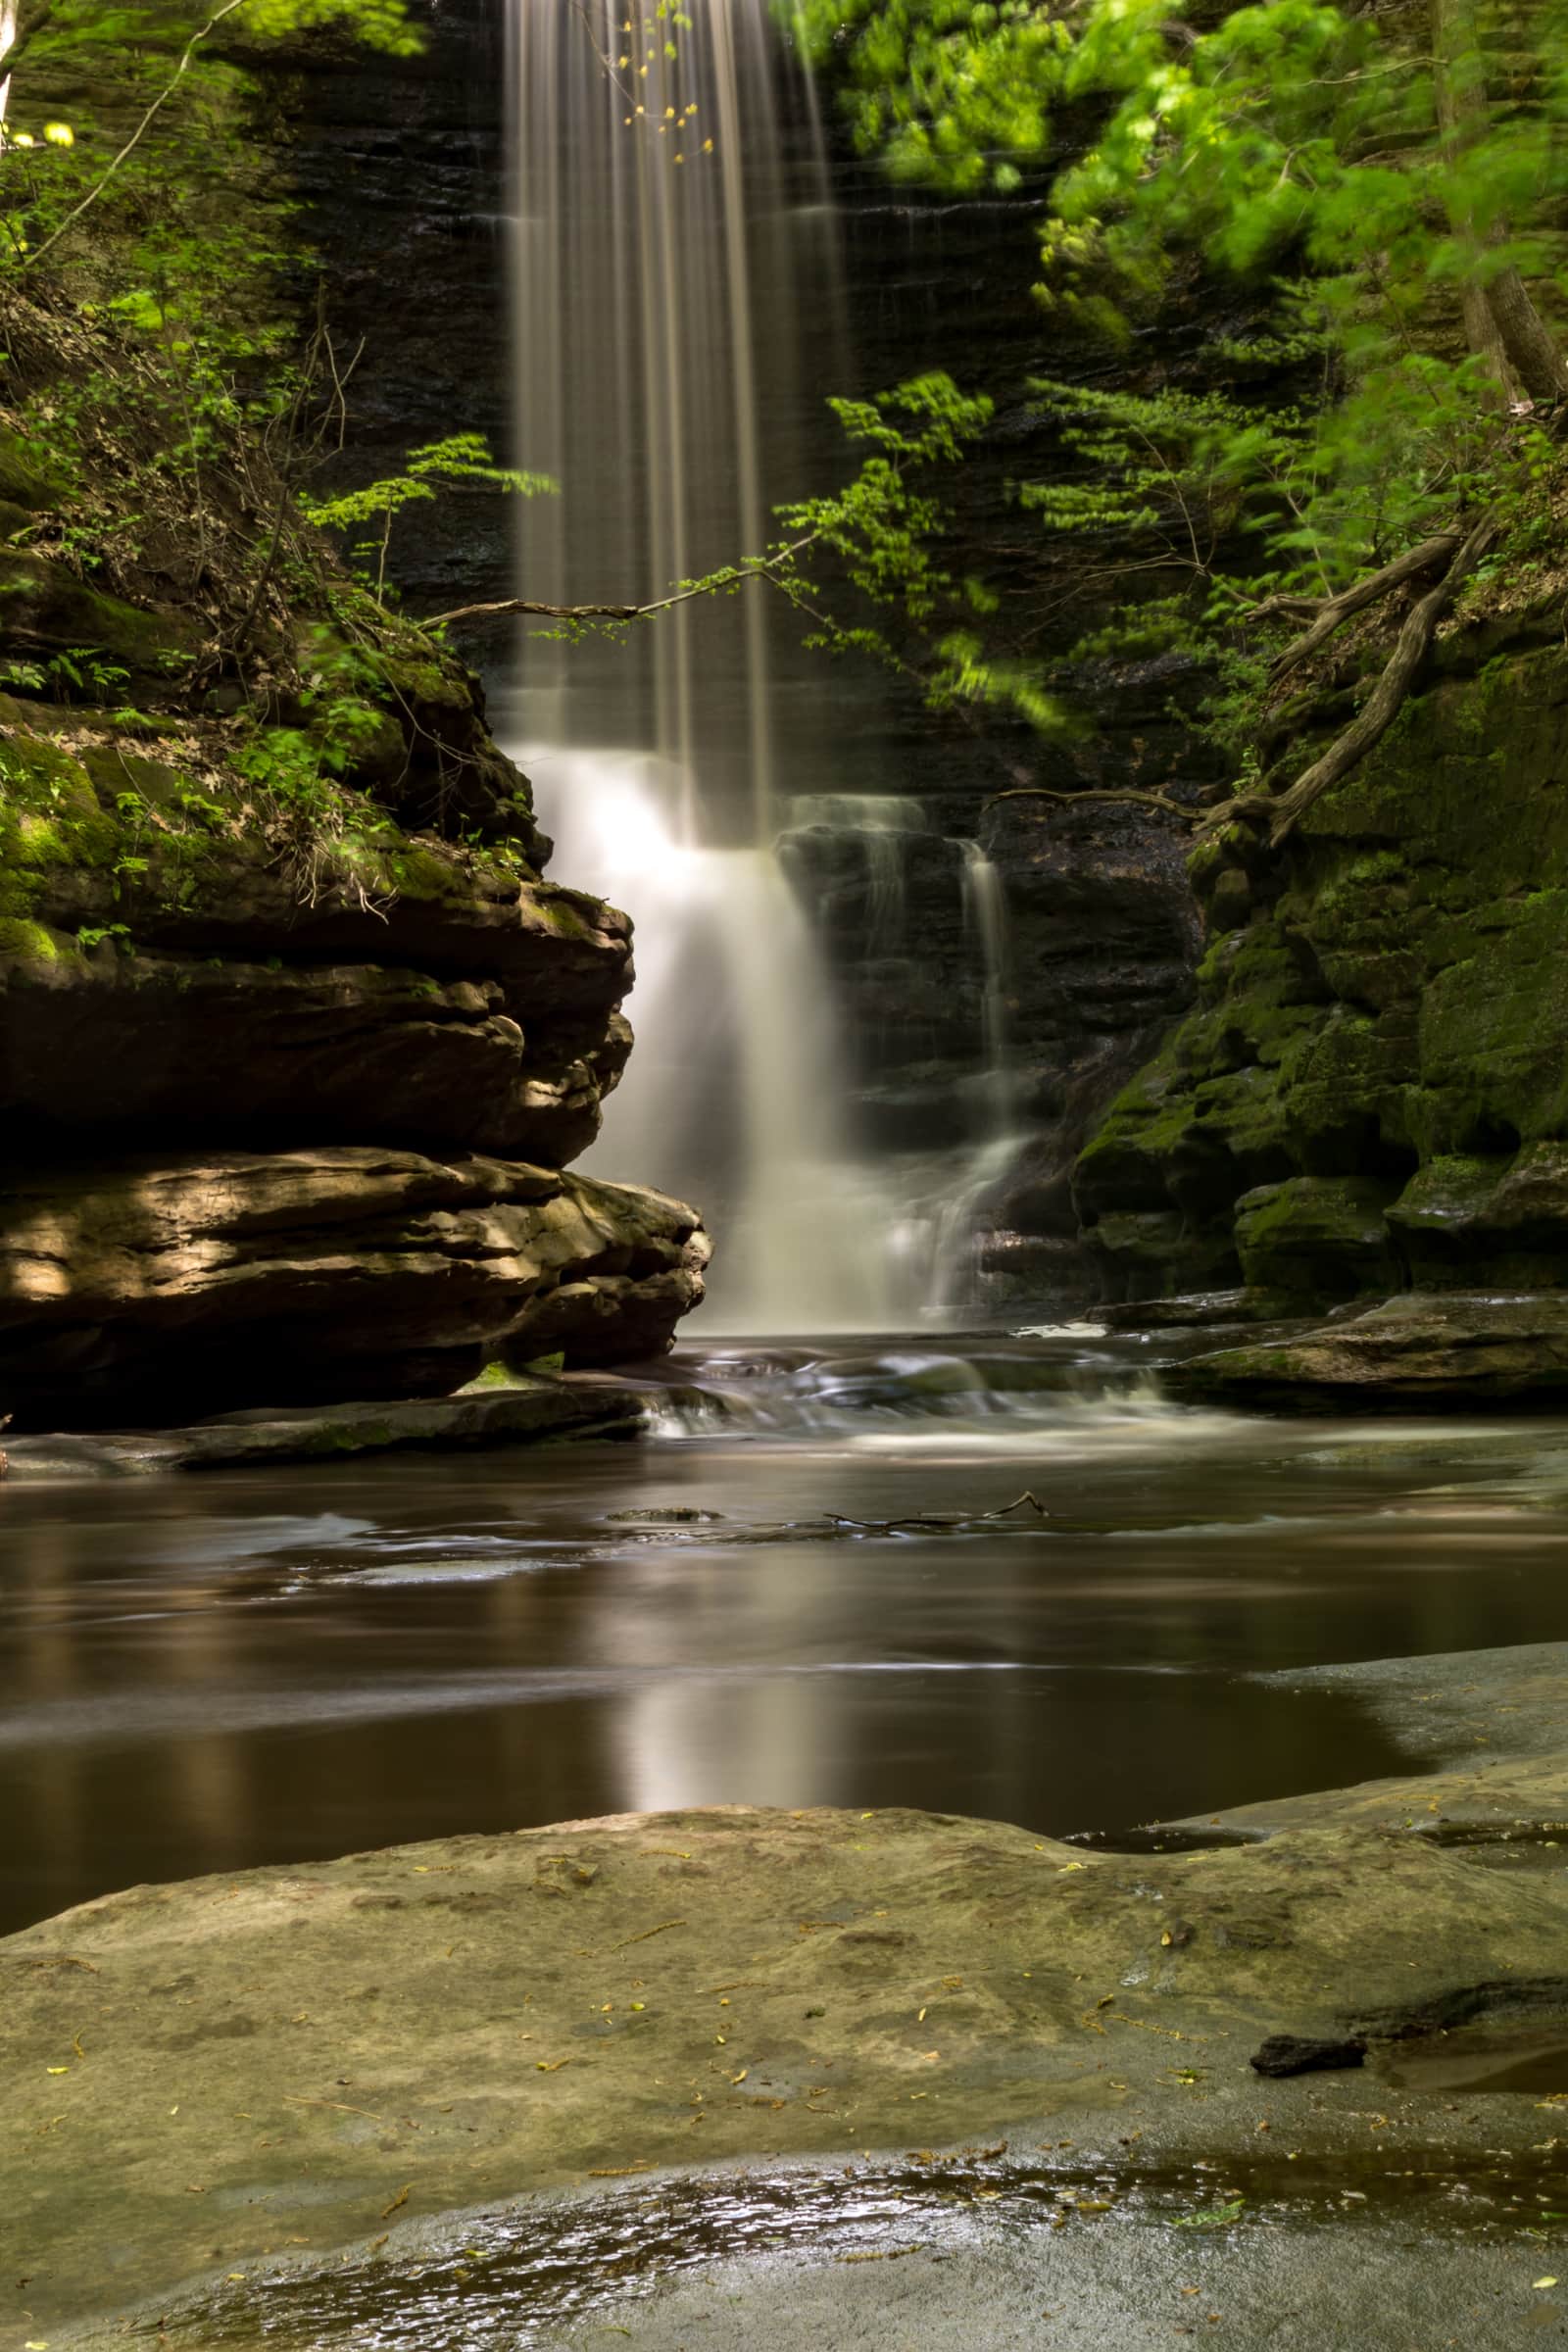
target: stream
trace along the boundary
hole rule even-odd
[[[0,1816],[6,1826],[0,1932],[135,1883],[307,1860],[388,1843],[625,1811],[726,1802],[922,1808],[1005,1819],[1057,1835],[1102,1831],[1413,1768],[1355,1694],[1258,1681],[1268,1670],[1568,1638],[1568,1426],[1556,1421],[1282,1422],[1175,1407],[1139,1372],[1140,1344],[1072,1332],[1053,1338],[688,1347],[674,1360],[647,1441],[239,1472],[19,1485],[0,1490]],[[986,1521],[1028,1488],[1044,1507]]]

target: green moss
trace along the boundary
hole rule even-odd
[[[59,964],[74,953],[72,944],[43,924],[14,915],[0,915],[0,959],[42,964]]]
[[[156,613],[94,590],[64,565],[30,552],[0,547],[0,620],[9,641],[26,650],[37,649],[46,656],[86,652],[132,674],[167,682],[172,665],[196,655],[201,640],[196,623],[182,615]]]
[[[73,486],[61,466],[31,440],[11,429],[0,427],[0,499],[29,514],[65,508],[73,497]]]
[[[1298,1177],[1247,1194],[1235,1203],[1235,1236],[1245,1281],[1249,1287],[1314,1305],[1328,1303],[1363,1293],[1385,1293],[1397,1282],[1397,1270],[1384,1214],[1389,1190],[1366,1180]]]

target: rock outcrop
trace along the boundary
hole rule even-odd
[[[1568,1294],[1547,1292],[1506,1297],[1420,1292],[1398,1295],[1368,1310],[1281,1338],[1223,1349],[1164,1368],[1164,1384],[1183,1398],[1275,1409],[1352,1412],[1497,1404],[1560,1407],[1568,1392]]]
[[[505,1349],[522,1363],[554,1353],[579,1364],[661,1353],[678,1317],[700,1298],[707,1244],[693,1212],[657,1195],[471,1153],[439,1161],[409,1151],[332,1147],[266,1153],[229,1152],[31,1165],[8,1177],[0,1232],[0,1405],[25,1427],[166,1421],[257,1404],[448,1396]]]
[[[658,1196],[561,1173],[592,1140],[632,1041],[619,1007],[633,976],[627,919],[594,899],[544,881],[526,783],[489,741],[473,684],[450,660],[387,682],[384,734],[298,825],[281,787],[245,769],[246,735],[172,692],[154,650],[179,617],[100,597],[93,614],[101,664],[140,669],[144,711],[0,699],[0,1408],[24,1428],[150,1424],[241,1406],[447,1395],[497,1354],[593,1364],[661,1353],[701,1290],[708,1246],[694,1212]],[[34,658],[48,651],[45,623],[24,599],[8,607],[8,645]]]
[[[913,1813],[725,1809],[622,1815],[116,1892],[1,1940],[0,2076],[12,2110],[37,2125],[0,2149],[0,2186],[28,2221],[28,2323],[53,2334],[101,2313],[91,2344],[119,2342],[131,2305],[187,2348],[274,2320],[285,2341],[330,2310],[368,2308],[369,2283],[415,2252],[387,2239],[402,2220],[454,2212],[466,2232],[493,2230],[503,2203],[514,2248],[538,2228],[519,2195],[567,2184],[613,2193],[640,2172],[756,2158],[772,2175],[871,2149],[898,2151],[899,2189],[916,2194],[920,2168],[998,2159],[1010,2138],[1032,2175],[1027,2228],[1040,2237],[1042,2157],[1094,2165],[1090,2215],[1107,2209],[1107,2175],[1166,2180],[1184,2157],[1205,2165],[1195,2213],[1213,2223],[1214,2188],[1259,2161],[1259,2084],[1247,2060],[1267,2036],[1368,2041],[1382,2081],[1331,2074],[1269,2086],[1267,2116],[1301,2171],[1367,2161],[1369,2108],[1383,2167],[1516,2163],[1544,2139],[1540,2089],[1465,2100],[1462,2115],[1389,2080],[1389,2052],[1472,2019],[1516,2023],[1560,2041],[1568,1890],[1564,1874],[1500,1870],[1487,1854],[1413,1830],[1408,1780],[1320,1801],[1327,1816],[1230,1850],[1095,1854],[998,1823]],[[1488,1813],[1490,1779],[1476,1768],[1423,1781],[1422,1826]],[[1495,1778],[1527,1783],[1533,1819],[1560,1819],[1568,1779],[1561,1750]],[[287,2271],[302,2249],[331,2259],[330,2283],[288,2303]],[[422,2272],[445,2291],[471,2233]],[[1282,2148],[1267,2209],[1289,2193]],[[615,2229],[649,2234],[647,2203],[633,2216]]]
[[[1258,1313],[1286,1313],[1402,1291],[1558,1291],[1568,1269],[1568,1069],[1563,1051],[1568,936],[1568,664],[1557,624],[1526,612],[1507,621],[1457,626],[1439,648],[1430,681],[1357,771],[1311,807],[1280,855],[1270,855],[1242,824],[1230,827],[1194,860],[1209,936],[1194,1007],[1111,1108],[1075,1169],[1075,1198],[1109,1298],[1152,1298],[1243,1281]]]

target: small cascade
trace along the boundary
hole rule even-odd
[[[865,862],[869,909],[864,944],[866,956],[873,958],[893,955],[906,946],[907,836],[925,834],[928,829],[924,805],[912,798],[834,792],[792,796],[787,805],[787,826],[791,831],[817,827],[858,838]]]
[[[682,774],[647,754],[565,751],[531,755],[541,814],[557,840],[559,865],[577,884],[632,909],[638,926],[637,1047],[607,1111],[607,1133],[584,1162],[595,1174],[626,1174],[706,1205],[720,1236],[704,1325],[735,1333],[895,1329],[918,1308],[918,1290],[901,1278],[900,1239],[872,1164],[849,1152],[842,1134],[843,1079],[827,974],[806,914],[770,849],[710,849],[681,840]]]
[[[978,964],[980,977],[982,1081],[976,1133],[943,1205],[935,1239],[930,1312],[935,1320],[952,1322],[976,1303],[980,1283],[979,1259],[988,1201],[1014,1162],[1021,1143],[1017,1075],[1011,1053],[1007,998],[1008,936],[1005,895],[1000,870],[978,842],[961,838],[954,843],[960,859],[964,936]]]
[[[976,841],[965,839],[957,843],[961,858],[964,934],[978,956],[982,985],[982,1044],[989,1143],[1012,1135],[1016,1119],[1016,1087],[1011,1055],[1006,993],[1007,922],[1005,900],[1000,868]]]

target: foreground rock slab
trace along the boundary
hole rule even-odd
[[[1261,2086],[1246,2062],[1268,2033],[1398,2034],[1423,2022],[1568,2001],[1568,1876],[1504,1877],[1409,1830],[1403,1790],[1377,1817],[1220,1851],[1096,1856],[1003,1825],[922,1814],[731,1809],[612,1818],[114,1894],[0,1942],[0,2108],[15,2124],[0,2148],[0,2193],[15,2253],[3,2286],[18,2341],[38,2341],[66,2320],[118,2313],[183,2280],[373,2239],[390,2225],[555,2186],[587,2186],[656,2168],[852,2149],[931,2147],[1034,2122],[1074,2142],[1098,2129],[1144,2152],[1251,2146],[1261,2117],[1305,2150],[1378,2124],[1382,2153],[1430,2132],[1429,2102],[1348,2075]],[[1487,2144],[1539,2140],[1542,2122],[1528,2099],[1490,2106]],[[1555,1762],[1558,1804],[1568,1806],[1567,1755]],[[1445,1782],[1422,1784],[1441,1810]]]
[[[1446,1407],[1503,1401],[1560,1404],[1568,1397],[1568,1294],[1546,1292],[1513,1298],[1417,1292],[1396,1297],[1363,1313],[1335,1319],[1278,1341],[1228,1348],[1173,1366],[1162,1375],[1173,1394],[1185,1399],[1290,1410],[1346,1411]]]

